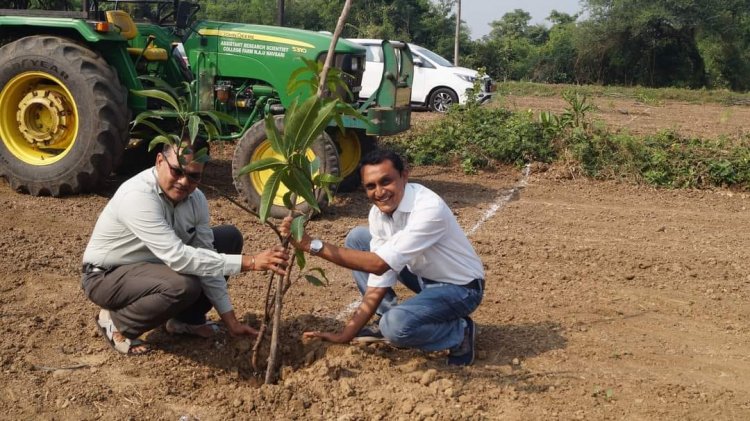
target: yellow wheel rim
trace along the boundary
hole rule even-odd
[[[79,118],[75,100],[70,92],[59,79],[42,72],[26,72],[13,77],[0,92],[0,136],[6,148],[18,159],[28,164],[40,166],[52,164],[64,158],[74,145],[79,125]]]
[[[357,134],[351,130],[347,130],[344,134],[338,133],[337,139],[339,148],[339,155],[341,170],[341,177],[344,178],[356,170],[361,159],[361,148]]]
[[[270,158],[274,158],[283,161],[283,156],[273,150],[269,141],[263,141],[253,152],[250,163],[261,159]],[[261,197],[266,183],[273,173],[273,170],[269,170],[255,171],[250,174],[250,179],[253,187]],[[273,201],[273,205],[284,206],[283,197],[289,190],[283,183],[278,188],[276,196]],[[308,149],[305,154],[309,160],[313,161],[316,157],[312,149]],[[301,198],[297,201],[301,204]]]

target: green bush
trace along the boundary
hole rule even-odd
[[[565,158],[565,164],[575,166],[585,175],[600,179],[622,180],[672,188],[726,186],[750,188],[750,148],[748,139],[708,139],[688,138],[669,130],[643,137],[613,132],[601,125],[591,124],[587,115],[593,108],[588,101],[587,95],[565,89],[562,93],[569,105],[560,115],[544,111],[535,119],[531,112],[513,112],[500,108],[489,108],[470,103],[465,106],[453,107],[445,117],[427,128],[398,137],[389,141],[415,165],[459,165],[467,174],[498,163],[521,165],[532,161],[550,162]]]

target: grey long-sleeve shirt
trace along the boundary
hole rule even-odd
[[[142,262],[163,263],[176,272],[199,276],[205,293],[220,315],[232,310],[224,276],[239,273],[241,269],[242,256],[217,253],[213,248],[213,233],[209,224],[208,203],[203,193],[197,189],[184,200],[175,206],[166,198],[158,184],[155,168],[145,170],[123,183],[100,214],[83,256],[83,262],[103,267],[110,267]]]

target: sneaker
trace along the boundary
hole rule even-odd
[[[448,358],[448,365],[465,366],[473,364],[475,357],[475,344],[476,328],[474,322],[470,317],[463,318],[467,324],[464,331],[464,338],[461,344],[455,348],[451,349]]]
[[[383,335],[379,328],[379,324],[372,324],[372,325],[365,327],[359,331],[357,335],[352,340],[352,342],[359,343],[364,343],[385,342],[386,340]]]

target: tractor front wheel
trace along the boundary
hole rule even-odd
[[[0,176],[4,176],[15,190],[37,195],[59,195],[90,191],[98,186],[119,161],[128,135],[128,123],[127,92],[120,84],[116,73],[100,55],[71,40],[52,36],[29,36],[3,46],[0,50]]]
[[[242,137],[236,145],[232,163],[232,173],[235,186],[240,195],[255,212],[259,210],[263,189],[272,172],[271,170],[256,171],[248,174],[239,175],[239,170],[251,162],[266,158],[281,158],[281,155],[273,150],[265,129],[265,121],[261,120],[254,124]],[[327,134],[323,133],[306,153],[310,160],[318,158],[320,162],[319,172],[339,175],[339,158],[334,143]],[[270,211],[270,215],[275,218],[282,218],[288,215],[289,211],[284,207],[283,196],[290,190],[282,184],[279,188]],[[321,210],[328,204],[325,192],[320,191],[317,196],[318,204]],[[276,126],[280,133],[283,133],[283,115],[274,116]],[[310,208],[306,202],[297,203],[297,209],[302,212],[307,212]]]
[[[342,181],[338,187],[338,191],[343,192],[348,192],[356,190],[361,184],[361,178],[359,170],[359,164],[362,158],[368,153],[377,148],[375,137],[367,135],[363,130],[348,129],[343,133],[337,128],[333,128],[328,132],[335,140],[340,159]]]

